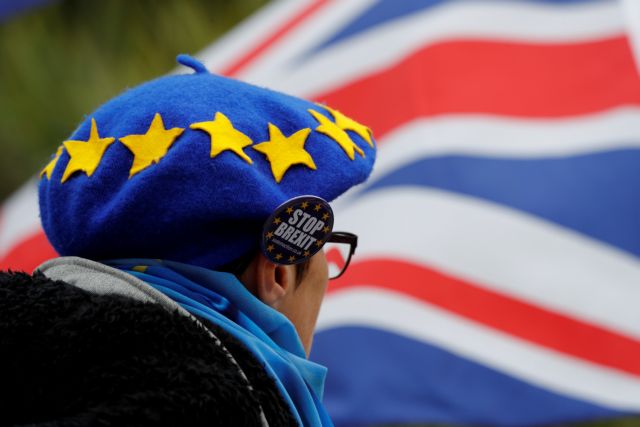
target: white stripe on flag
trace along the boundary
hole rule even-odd
[[[23,240],[32,236],[41,229],[39,214],[37,188],[37,184],[34,179],[31,179],[7,199],[3,204],[0,219],[0,258],[4,255],[11,249]]]
[[[302,23],[291,30],[279,41],[268,47],[263,54],[238,74],[238,78],[255,83],[268,81],[272,84],[281,80],[283,70],[290,70],[299,66],[299,56],[322,40],[329,37],[349,23],[352,19],[371,6],[377,0],[351,0],[347,1],[336,1],[328,2]]]
[[[612,2],[588,2],[571,5],[548,5],[529,2],[452,2],[379,25],[373,29],[344,40],[302,61],[298,55],[324,40],[333,28],[323,28],[321,34],[313,27],[303,26],[265,54],[243,77],[262,85],[298,95],[306,96],[327,91],[368,74],[391,66],[422,47],[443,41],[459,39],[480,41],[485,40],[533,43],[567,43],[607,38],[623,34],[626,30],[620,5]],[[337,19],[324,20],[342,25],[345,20],[343,16]],[[347,12],[349,18],[357,12],[355,8]]]
[[[640,411],[640,378],[569,356],[528,342],[453,314],[430,304],[417,301],[397,293],[363,286],[328,295],[323,305],[318,323],[318,330],[324,330],[344,326],[361,326],[385,330],[420,341],[431,343],[466,358],[491,367],[528,382],[562,394],[623,410]]]
[[[213,72],[220,72],[238,59],[249,52],[267,37],[277,31],[298,13],[315,0],[280,0],[271,2],[249,17],[199,53],[197,57]]]
[[[527,119],[503,118],[498,116],[473,114],[459,115],[447,115],[414,120],[393,131],[380,140],[376,166],[373,172],[373,179],[420,158],[443,155],[463,155],[520,158],[560,157],[584,154],[601,151],[631,148],[640,148],[640,108],[625,107],[576,117],[556,119]]]
[[[570,316],[640,339],[640,311],[637,306],[640,299],[640,263],[637,258],[588,237],[522,212],[475,198],[433,189],[396,187],[377,191],[336,207],[337,212],[335,229],[345,229],[366,237],[358,248],[357,258],[384,257],[397,258],[430,266],[453,276]]]
[[[640,74],[640,2],[637,0],[621,0],[625,19],[627,23],[630,41],[633,49],[637,69]]]

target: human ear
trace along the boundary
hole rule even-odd
[[[259,299],[266,304],[274,308],[278,308],[286,294],[292,290],[295,285],[295,269],[290,266],[274,264],[263,255],[259,254],[255,261],[255,277],[256,293]]]

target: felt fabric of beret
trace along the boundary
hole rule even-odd
[[[80,256],[95,260],[128,257],[168,259],[211,268],[223,265],[258,247],[262,225],[276,207],[292,197],[310,194],[330,201],[368,177],[375,159],[375,143],[368,128],[325,106],[209,73],[200,62],[181,54],[177,60],[195,71],[189,74],[165,76],[126,91],[100,107],[82,122],[41,173],[39,196],[41,219],[47,237],[59,254]]]

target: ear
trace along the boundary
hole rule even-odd
[[[263,254],[259,253],[254,260],[254,287],[256,295],[262,302],[274,308],[278,308],[285,296],[295,288],[295,269],[287,265],[277,265],[266,258]]]

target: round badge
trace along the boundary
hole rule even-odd
[[[333,212],[329,204],[324,199],[314,196],[299,196],[285,202],[276,209],[264,224],[261,242],[261,248],[266,257],[276,264],[297,264],[306,261],[321,249],[332,231],[334,219]]]

